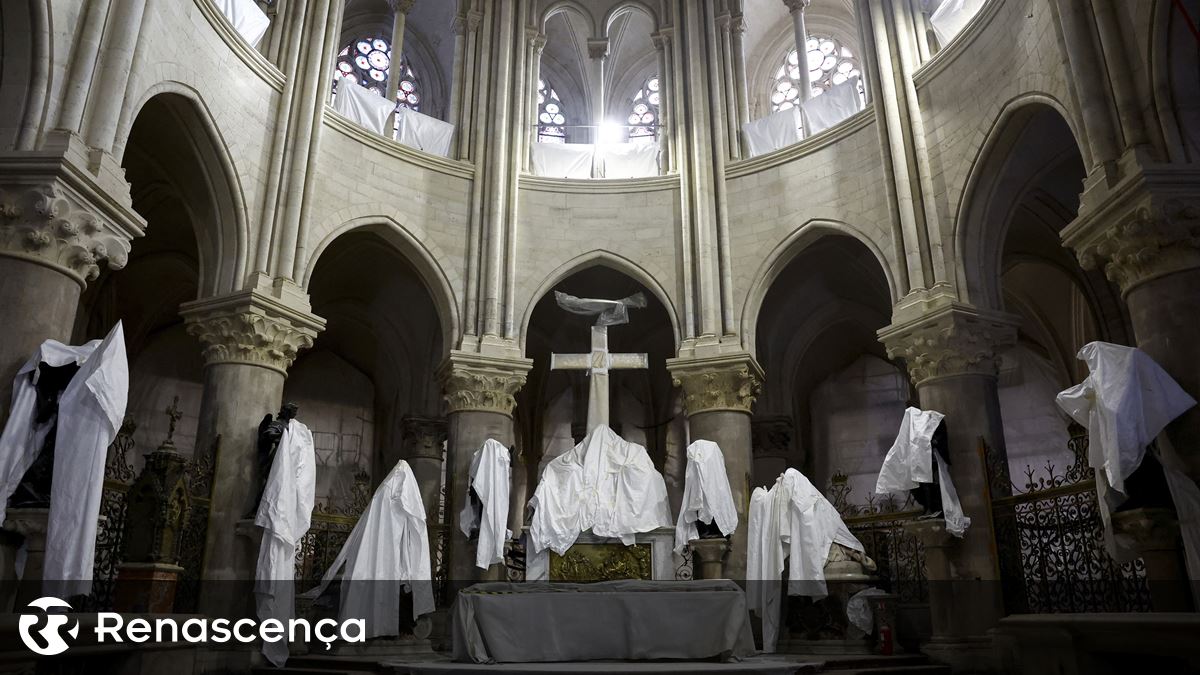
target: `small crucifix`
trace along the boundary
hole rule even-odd
[[[609,397],[608,372],[612,369],[645,369],[649,368],[648,355],[644,353],[612,354],[608,349],[608,326],[622,324],[628,321],[627,307],[645,307],[645,299],[640,293],[621,300],[606,300],[582,299],[556,292],[556,300],[563,309],[578,314],[599,315],[596,324],[591,327],[591,352],[584,354],[551,354],[551,370],[587,370],[590,378],[587,414],[587,432],[602,424],[609,425]]]
[[[177,423],[182,416],[182,414],[178,407],[179,400],[179,396],[175,395],[172,404],[163,412],[169,417],[169,424],[167,436],[163,445],[173,447],[173,435],[175,431]]]

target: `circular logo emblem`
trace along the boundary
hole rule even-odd
[[[65,601],[52,597],[43,597],[29,603],[25,612],[20,615],[18,627],[21,639],[30,650],[40,655],[51,656],[63,653],[70,647],[70,643],[64,638],[64,633],[73,642],[78,637],[79,629],[78,622],[61,613],[49,613],[51,608],[64,608],[69,612],[73,608]]]

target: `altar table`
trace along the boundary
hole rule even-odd
[[[603,660],[699,659],[740,659],[753,653],[754,647],[745,595],[740,586],[729,580],[684,581],[652,581],[626,580],[584,584],[554,583],[480,583],[463,590],[457,598],[452,621],[455,660],[481,663],[548,662]]]

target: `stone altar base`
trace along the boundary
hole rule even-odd
[[[179,576],[184,570],[180,566],[157,563],[122,563],[119,567],[119,572],[114,591],[113,606],[116,611],[161,614],[172,613]]]

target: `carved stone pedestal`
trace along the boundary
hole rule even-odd
[[[693,567],[696,578],[705,580],[726,578],[724,572],[724,561],[730,547],[728,541],[723,538],[712,538],[708,539],[697,539],[689,542],[689,546],[694,556]]]
[[[115,611],[122,612],[163,614],[172,612],[178,581],[183,568],[176,565],[157,563],[122,563],[119,567],[118,577],[114,591],[113,603]]]
[[[1176,514],[1169,509],[1153,508],[1114,512],[1111,517],[1115,536],[1127,536],[1133,540],[1135,549],[1144,561],[1153,610],[1161,612],[1192,611],[1191,595],[1181,550],[1181,535]]]

